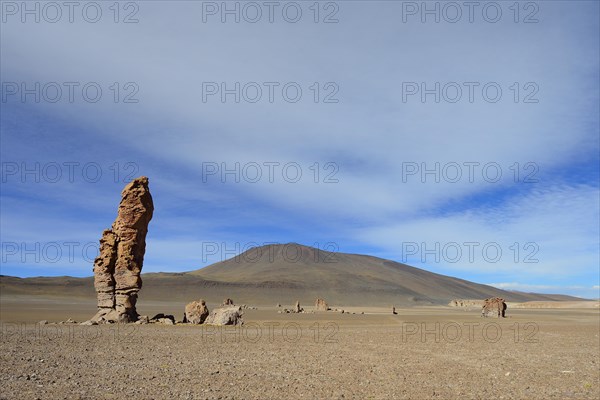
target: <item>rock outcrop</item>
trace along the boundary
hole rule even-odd
[[[467,299],[452,299],[448,304],[448,306],[453,307],[469,308],[472,307],[480,307],[483,305],[483,301],[479,300]]]
[[[294,307],[293,312],[296,313],[302,313],[304,310],[300,305],[299,301],[297,301]]]
[[[185,307],[185,316],[183,322],[186,322],[194,324],[202,324],[206,319],[209,315],[209,311],[203,299],[202,299],[188,303]]]
[[[322,299],[318,298],[317,297],[315,306],[317,311],[326,311],[330,310],[327,303]]]
[[[234,305],[234,303],[232,299],[228,298],[227,298],[223,300],[222,305],[222,306],[226,307],[224,306],[230,306]]]
[[[507,306],[503,298],[494,297],[496,298],[489,298],[484,300],[482,310],[482,316],[484,317],[495,316],[499,318],[501,317],[504,318],[505,316],[505,311]]]
[[[243,321],[242,317],[243,313],[240,306],[229,306],[225,307],[214,309],[206,319],[204,322],[205,324],[214,325],[242,325]]]
[[[155,317],[150,318],[148,322],[153,323],[160,323],[170,325],[174,325],[175,323],[175,318],[173,315],[169,315],[161,313],[160,313],[153,316]]]
[[[154,208],[152,198],[149,190],[147,177],[140,177],[130,182],[123,190],[121,194],[122,198],[118,210],[118,215],[111,228],[104,231],[100,243],[99,255],[94,262],[94,284],[97,294],[98,313],[90,320],[97,322],[135,322],[138,318],[136,307],[138,293],[142,286],[141,274],[146,244],[145,241],[149,223],[152,217]]]

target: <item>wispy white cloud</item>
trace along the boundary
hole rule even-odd
[[[558,186],[532,192],[524,196],[510,198],[499,206],[474,208],[446,215],[415,218],[405,222],[357,230],[356,236],[374,245],[379,245],[385,253],[409,263],[426,266],[448,273],[470,272],[490,276],[507,275],[534,277],[541,280],[560,279],[597,273],[597,252],[599,229],[597,224],[599,209],[597,188],[588,186]],[[459,244],[462,254],[459,258],[455,243]],[[503,253],[501,258],[496,257],[496,247]],[[488,244],[489,255],[483,251]],[[427,252],[436,248],[437,243],[439,251]],[[469,246],[464,243],[478,243]],[[471,257],[470,248],[474,249]]]
[[[320,236],[339,243],[354,243],[379,249],[379,255],[402,260],[401,243],[499,242],[507,258],[500,262],[415,263],[442,272],[497,281],[544,281],[591,278],[597,261],[598,186],[589,172],[597,154],[598,92],[598,42],[598,4],[578,7],[558,2],[544,4],[544,15],[538,24],[518,25],[507,19],[498,24],[399,24],[400,3],[343,2],[340,24],[202,24],[200,2],[144,2],[137,24],[3,24],[2,47],[2,79],[18,81],[97,81],[106,88],[114,82],[135,81],[139,87],[139,104],[87,103],[20,104],[25,111],[3,134],[2,159],[71,159],[136,161],[140,174],[149,174],[157,208],[150,234],[146,261],[148,268],[185,269],[198,257],[198,241],[214,240],[230,242]],[[46,237],[97,238],[96,230],[112,223],[121,183],[105,182],[97,185],[8,185],[9,194],[3,189],[2,240],[42,240]],[[201,88],[203,82],[299,82],[310,100],[310,84],[334,81],[339,87],[338,104],[269,102],[241,103],[202,102]],[[401,89],[403,82],[498,82],[504,89],[504,101],[494,104],[483,101],[451,103],[403,102]],[[233,163],[296,162],[302,166],[304,180],[290,184],[280,176],[273,182],[219,182],[219,178],[201,179],[204,162]],[[452,162],[460,164],[463,178],[455,183],[406,173],[407,165],[430,168]],[[512,83],[536,82],[539,104],[513,103]],[[339,168],[335,183],[314,182],[310,166],[333,161]],[[480,166],[496,162],[503,174],[498,182],[487,181]],[[523,263],[528,243],[535,243],[537,263]],[[468,181],[465,162],[479,162],[474,181]],[[43,199],[54,219],[43,214],[29,198]],[[538,184],[522,183],[532,161]],[[510,259],[515,241],[520,247],[517,263]],[[568,172],[583,160],[583,176]],[[51,121],[61,128],[48,128]]]

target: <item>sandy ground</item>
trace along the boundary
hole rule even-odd
[[[1,305],[0,368],[0,399],[275,399],[291,398],[320,399],[512,399],[596,399],[600,397],[600,319],[598,309],[509,309],[509,319],[482,319],[477,312],[441,307],[398,309],[398,316],[384,309],[347,308],[358,314],[323,313],[309,314],[278,314],[274,307],[246,311],[244,327],[219,328],[198,326],[129,325],[85,326],[66,324],[36,325],[38,320],[59,321],[70,317],[80,322],[93,314],[94,305],[86,301],[68,304],[60,299],[32,300],[24,306],[21,299],[3,297]],[[158,303],[139,304],[141,313],[166,312],[181,317],[182,304]]]

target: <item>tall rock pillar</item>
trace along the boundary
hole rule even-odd
[[[136,307],[138,293],[142,286],[141,274],[146,244],[145,242],[149,223],[152,217],[154,208],[152,198],[149,190],[147,177],[139,177],[128,184],[121,193],[122,198],[119,205],[117,217],[113,224],[111,229],[104,231],[100,240],[100,250],[99,255],[94,262],[94,283],[97,294],[98,313],[91,320],[99,323],[106,322],[135,322],[138,318]]]

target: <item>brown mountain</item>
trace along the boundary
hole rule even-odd
[[[446,304],[454,298],[479,299],[497,296],[513,302],[542,301],[582,300],[572,296],[527,293],[502,290],[489,286],[430,272],[403,264],[367,255],[334,253],[296,244],[258,246],[233,258],[194,271],[183,273],[152,273],[143,275],[143,287],[140,293],[140,301],[186,301],[200,297],[215,303],[228,296],[239,303],[272,305],[276,303],[290,304],[297,299],[310,306],[316,297],[325,298],[332,305],[368,305],[372,306]],[[19,278],[2,276],[0,280],[0,292],[4,295],[19,294],[87,298],[94,299],[93,278],[55,277]]]

